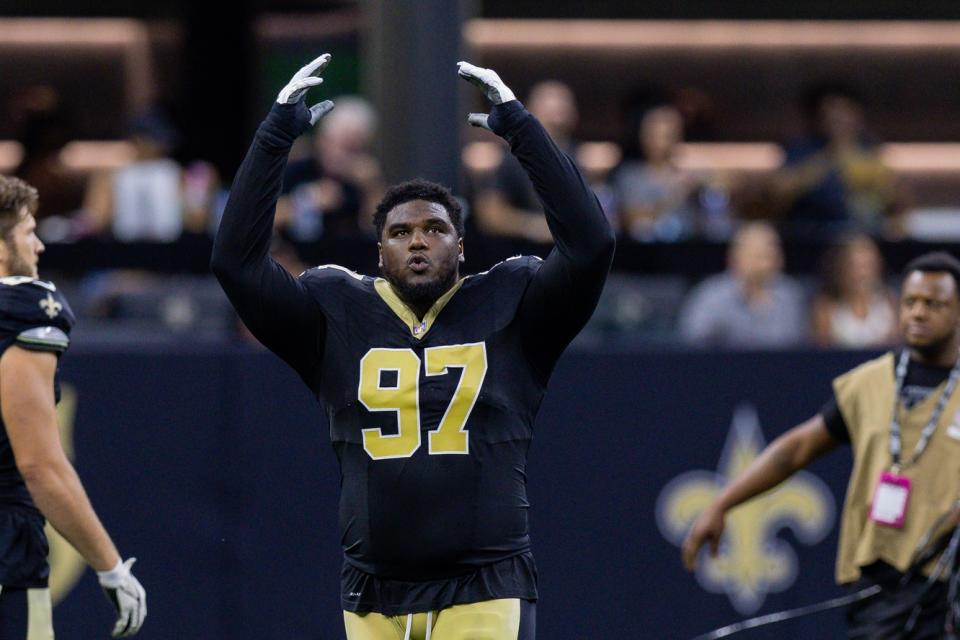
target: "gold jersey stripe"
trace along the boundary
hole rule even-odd
[[[406,305],[395,291],[388,281],[382,278],[377,278],[374,283],[376,291],[393,312],[401,319],[410,331],[412,336],[419,340],[423,338],[429,331],[440,312],[459,289],[464,281],[464,277],[459,280],[433,304],[421,321],[411,309]]]

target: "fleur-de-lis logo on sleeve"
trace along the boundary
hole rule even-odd
[[[47,293],[47,296],[39,302],[39,305],[50,319],[56,318],[59,314],[63,307],[63,305],[54,298],[51,293]]]
[[[726,594],[737,611],[744,615],[751,615],[760,609],[767,594],[784,591],[796,581],[797,559],[794,549],[776,535],[782,528],[790,528],[801,543],[811,545],[823,539],[832,528],[835,515],[835,502],[827,486],[812,473],[801,471],[775,489],[733,509],[726,515],[726,526],[717,559],[704,552],[696,572],[698,582],[708,591]],[[717,472],[698,470],[687,472],[673,479],[661,492],[657,506],[657,521],[660,531],[671,543],[680,546],[695,519],[719,493],[725,484],[740,474],[764,448],[765,444],[755,407],[742,405],[736,409]]]

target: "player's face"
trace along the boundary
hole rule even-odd
[[[459,276],[458,267],[463,258],[463,244],[454,227],[446,208],[437,203],[420,200],[413,200],[398,205],[387,214],[379,248],[379,265],[383,275],[393,286],[405,301],[416,306],[430,305],[453,285]]]
[[[24,210],[18,223],[12,229],[8,239],[2,242],[2,249],[0,249],[0,265],[8,276],[17,276],[38,277],[38,267],[39,255],[44,251],[45,247],[36,234],[36,222],[32,214]]]
[[[950,346],[957,332],[960,321],[960,302],[956,283],[951,275],[945,272],[926,272],[914,271],[908,276],[903,285],[900,304],[900,325],[906,344],[913,349],[932,354],[939,352]]]

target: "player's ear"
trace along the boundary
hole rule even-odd
[[[377,244],[378,250],[378,268],[383,268],[383,258],[382,245],[379,241]]]
[[[465,261],[463,241],[461,237],[458,241],[458,259],[460,263],[464,263]]]

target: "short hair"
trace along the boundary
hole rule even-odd
[[[422,200],[439,204],[445,208],[459,237],[463,238],[464,232],[463,214],[461,205],[445,186],[422,179],[414,179],[396,185],[388,189],[381,202],[377,205],[373,219],[378,238],[382,237],[386,221],[387,214],[397,206],[413,200]]]
[[[38,205],[38,193],[36,189],[21,179],[14,177],[0,176],[0,239],[7,241],[14,227],[22,220],[21,213],[25,206],[28,213],[32,215],[36,213]]]
[[[957,295],[960,296],[960,261],[949,253],[941,251],[932,252],[926,253],[910,261],[906,266],[903,274],[905,279],[914,271],[925,272],[942,272],[949,273],[955,281]]]

